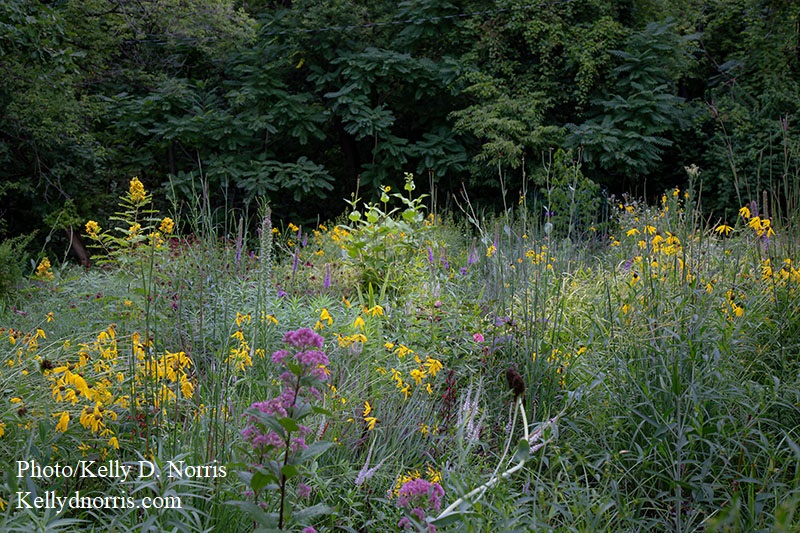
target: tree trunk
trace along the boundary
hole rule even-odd
[[[84,267],[89,267],[91,264],[89,254],[78,232],[77,232],[71,227],[64,229],[70,242],[72,251],[78,258]]]

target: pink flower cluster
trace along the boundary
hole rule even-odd
[[[324,338],[309,328],[303,328],[287,332],[282,339],[289,349],[278,350],[273,353],[271,359],[273,363],[286,369],[280,376],[282,387],[281,393],[277,397],[267,400],[253,403],[250,408],[278,419],[294,416],[299,407],[298,403],[305,401],[309,396],[319,400],[322,394],[313,386],[315,382],[323,382],[327,380],[326,366],[328,362],[327,356],[321,349],[324,344]],[[263,423],[257,416],[250,415],[250,424],[241,434],[259,454],[288,447],[292,453],[306,449],[305,437],[310,433],[310,429],[301,425],[291,435],[284,429],[277,431]],[[299,374],[290,371],[288,362],[291,358],[302,367]]]
[[[418,478],[407,482],[403,484],[399,491],[397,504],[407,512],[410,516],[404,517],[398,522],[398,527],[405,529],[411,529],[415,526],[411,518],[412,517],[420,524],[424,524],[426,517],[426,510],[437,512],[440,510],[444,491],[439,483],[432,483],[422,478]],[[436,533],[436,527],[429,523],[425,531],[429,533]]]

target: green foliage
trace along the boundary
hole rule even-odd
[[[0,300],[5,300],[14,293],[16,288],[23,279],[28,254],[26,249],[34,237],[33,233],[28,235],[22,235],[9,239],[5,239],[0,242]]]
[[[493,169],[502,164],[518,169],[527,155],[536,154],[557,139],[560,128],[543,124],[544,112],[548,106],[545,96],[540,93],[526,94],[511,96],[502,81],[477,74],[470,79],[471,85],[464,90],[465,94],[474,94],[480,99],[481,103],[453,112],[454,130],[459,133],[467,133],[476,137],[481,145],[480,152],[474,157],[477,161],[486,163]]]
[[[546,168],[546,174],[536,181],[539,186],[538,199],[544,212],[544,230],[554,238],[565,237],[569,239],[590,240],[599,234],[603,235],[608,228],[604,225],[604,210],[606,203],[598,184],[583,175],[581,161],[576,158],[571,150],[565,151],[559,148],[553,155],[553,159]]]
[[[424,211],[423,201],[428,195],[414,195],[415,186],[413,174],[406,173],[404,189],[407,195],[396,193],[389,194],[390,186],[383,187],[380,200],[382,208],[376,203],[366,203],[359,207],[360,198],[353,197],[347,203],[352,207],[348,215],[349,224],[340,226],[347,231],[343,246],[349,258],[355,261],[362,273],[363,286],[372,290],[371,286],[382,286],[383,293],[389,285],[396,291],[398,287],[398,274],[403,271],[402,265],[410,260],[425,238]],[[399,207],[387,208],[391,197],[398,200],[406,207],[401,212]],[[398,211],[400,216],[394,216]]]
[[[649,174],[661,160],[665,148],[672,145],[682,129],[688,125],[686,113],[682,106],[684,99],[675,95],[674,78],[680,67],[682,39],[673,31],[674,23],[666,22],[661,24],[651,23],[645,29],[630,36],[624,50],[611,52],[623,62],[613,72],[617,80],[610,98],[593,100],[594,116],[581,124],[572,126],[566,145],[576,148],[581,147],[586,162],[615,175],[630,178]]]

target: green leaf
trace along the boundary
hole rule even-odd
[[[320,441],[310,444],[307,449],[303,450],[300,455],[296,461],[298,464],[306,462],[307,460],[318,456],[325,452],[329,448],[334,444],[328,441]]]
[[[528,459],[530,455],[530,445],[527,439],[522,438],[519,442],[516,449],[513,459],[514,462],[522,462]]]
[[[318,516],[329,514],[334,510],[326,505],[320,503],[313,506],[302,509],[294,513],[293,518],[295,522],[301,523],[305,523]]]
[[[276,531],[278,517],[276,513],[267,513],[258,505],[252,502],[240,501],[226,501],[227,504],[235,506],[243,510],[249,517],[260,525],[263,531]]]
[[[252,474],[249,484],[252,490],[257,494],[262,490],[267,487],[271,484],[275,484],[277,480],[272,474],[262,471],[258,471]],[[278,488],[276,484],[274,488]]]
[[[293,464],[287,464],[282,466],[281,473],[288,479],[298,476],[300,472],[297,467]]]
[[[296,420],[290,417],[285,417],[278,420],[278,422],[286,431],[291,432],[295,432],[300,430],[299,426]]]

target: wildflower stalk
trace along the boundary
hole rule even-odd
[[[540,440],[546,428],[556,423],[563,413],[563,410],[554,417],[545,422],[531,434],[529,428],[526,412],[522,403],[522,397],[517,397],[515,402],[511,430],[502,456],[495,471],[489,481],[481,485],[455,501],[440,513],[433,522],[440,520],[451,514],[467,500],[474,505],[486,491],[502,479],[506,479],[523,467],[531,454],[541,449],[546,443],[542,441],[530,448],[531,443]],[[520,442],[515,458],[520,457],[519,462],[499,475],[497,473],[507,454],[514,431],[515,422],[517,417],[517,412],[521,413],[525,437]]]

